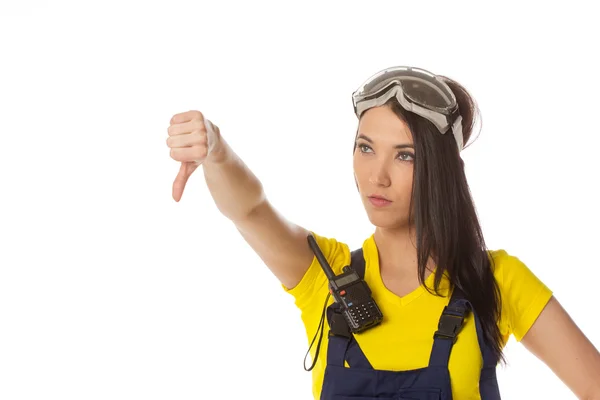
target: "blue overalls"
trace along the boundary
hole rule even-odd
[[[327,308],[327,319],[329,326],[327,361],[321,395],[321,400],[362,400],[383,399],[406,400],[452,400],[451,384],[448,363],[452,347],[456,340],[468,310],[473,311],[478,340],[483,358],[483,366],[480,377],[480,395],[482,400],[501,400],[496,377],[496,369],[497,361],[485,341],[480,321],[470,303],[459,289],[455,289],[439,320],[438,331],[434,333],[434,340],[428,366],[423,368],[405,371],[377,370],[373,368],[349,330],[336,302]],[[352,252],[352,265],[362,262],[363,265],[355,268],[364,277],[364,262],[361,248]],[[344,366],[346,360],[350,368]]]

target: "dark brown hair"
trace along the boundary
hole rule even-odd
[[[473,306],[481,322],[485,339],[499,362],[505,360],[502,352],[503,341],[498,324],[501,313],[501,301],[499,288],[493,273],[493,260],[487,248],[464,170],[464,163],[459,153],[455,139],[451,131],[441,134],[432,122],[418,115],[404,110],[393,97],[387,104],[401,120],[406,122],[412,134],[415,150],[412,193],[409,220],[414,222],[416,229],[419,282],[424,285],[427,261],[431,256],[436,264],[433,293],[439,295],[439,285],[444,274],[448,275],[451,287],[459,287]],[[480,116],[478,107],[473,98],[463,86],[450,78],[442,77],[455,94],[463,121],[463,144],[468,145]]]

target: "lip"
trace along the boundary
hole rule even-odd
[[[374,195],[376,196],[368,196],[368,198],[372,205],[376,207],[384,207],[392,203],[392,201],[387,199],[384,197]]]

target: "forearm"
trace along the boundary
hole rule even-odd
[[[214,148],[202,165],[206,182],[215,203],[222,214],[234,222],[247,216],[265,197],[262,185],[260,181],[232,149],[218,132]]]

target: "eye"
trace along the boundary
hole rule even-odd
[[[400,161],[405,162],[413,162],[414,160],[414,156],[412,153],[408,152],[400,152],[397,157]],[[369,146],[363,143],[358,143],[357,147],[361,153],[367,153],[373,149]]]
[[[367,149],[371,150],[371,149],[368,145],[364,144],[358,144],[357,146],[361,152],[362,153],[366,153],[367,151],[368,150],[364,150]]]
[[[406,152],[402,152],[398,154],[398,158],[402,161],[406,161],[409,162],[414,161],[414,155],[410,153]]]

